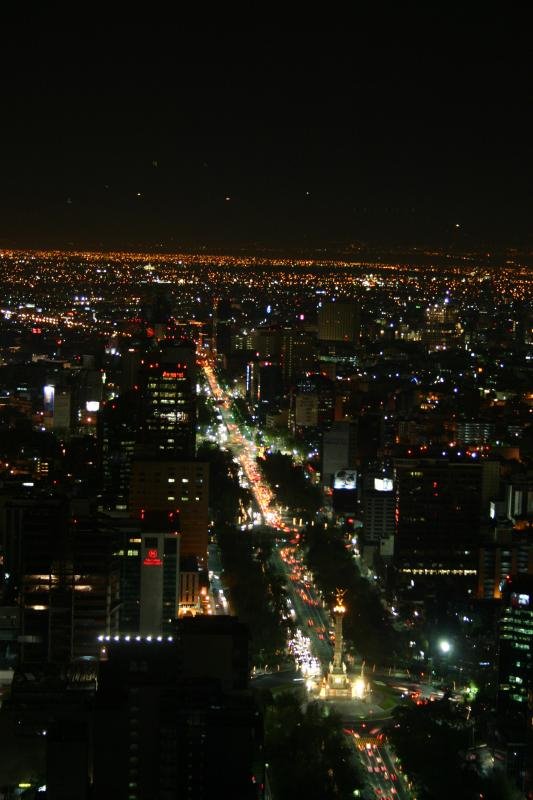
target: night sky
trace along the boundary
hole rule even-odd
[[[469,248],[531,244],[532,80],[529,47],[494,24],[485,27],[453,25],[443,32],[433,18],[422,35],[386,39],[355,30],[350,35],[309,33],[280,36],[245,32],[230,39],[176,31],[174,35],[144,37],[140,34],[79,39],[73,34],[29,38],[16,29],[7,30],[1,56],[0,245],[114,248],[159,247],[166,250],[185,248],[327,248],[361,243],[379,247],[421,245]]]

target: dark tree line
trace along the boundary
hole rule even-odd
[[[303,708],[295,696],[287,693],[280,696],[270,704],[265,713],[265,759],[269,766],[268,772],[273,795],[278,800],[287,800],[305,796],[306,800],[323,800],[353,797],[354,790],[363,786],[363,780],[354,755],[343,732],[340,718],[319,703],[312,703]]]
[[[321,526],[308,526],[304,536],[307,554],[306,561],[325,597],[333,602],[336,588],[346,589],[345,600],[347,611],[344,623],[344,635],[353,643],[356,653],[370,663],[391,663],[402,656],[404,647],[404,637],[394,630],[380,602],[379,595],[366,579],[362,578],[354,561],[351,549],[347,550],[342,532],[336,528],[325,528]]]
[[[229,452],[223,451],[216,446],[205,443],[198,448],[197,455],[198,461],[208,462],[210,467],[209,478],[209,505],[212,512],[215,527],[222,525],[233,525],[236,521],[240,505],[247,507],[250,502],[250,495],[247,489],[240,488],[238,480],[238,468]]]
[[[291,457],[277,452],[265,457],[258,462],[265,477],[281,505],[286,506],[293,510],[312,516],[317,512],[323,502],[319,488],[311,484],[301,466],[294,465]]]
[[[467,758],[468,749],[472,743],[472,718],[467,719],[463,708],[445,698],[441,701],[419,706],[415,705],[400,706],[394,711],[395,723],[389,735],[406,772],[416,785],[416,796],[422,800],[445,800],[452,797],[456,800],[517,800],[522,796],[508,781],[503,773],[497,771],[489,776],[481,775],[474,762]]]
[[[251,635],[251,658],[253,663],[258,666],[282,664],[286,657],[286,641],[287,629],[281,618],[281,614],[284,604],[284,587],[278,576],[270,570],[261,547],[250,532],[243,532],[230,526],[224,526],[218,530],[218,538],[224,571],[224,578],[232,608],[239,618],[248,625]]]

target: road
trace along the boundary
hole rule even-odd
[[[210,598],[211,614],[225,615],[230,613],[229,606],[221,579],[222,571],[222,566],[220,552],[217,544],[212,543],[208,545],[208,562],[210,593]]]
[[[254,688],[266,689],[273,690],[277,688],[288,688],[294,685],[303,683],[304,679],[299,670],[293,669],[287,669],[278,671],[258,672],[252,674],[251,680]]]
[[[297,621],[298,625],[294,636],[288,642],[288,647],[297,665],[305,676],[316,679],[322,674],[322,670],[331,659],[331,649],[328,639],[329,619],[314,588],[303,578],[297,578],[293,569],[303,570],[303,566],[290,565],[285,559],[289,557],[289,549],[282,551],[277,542],[273,556],[276,562],[276,567],[284,576],[290,604],[286,614]],[[275,498],[256,463],[256,447],[241,432],[234,419],[231,396],[222,389],[210,364],[205,360],[203,369],[212,394],[216,401],[222,422],[224,443],[236,458],[247,480],[257,506],[261,514],[263,525],[274,532],[288,529],[274,504]],[[213,601],[218,613],[222,613],[217,606],[217,598],[213,587]],[[210,567],[213,576],[221,573]]]
[[[273,556],[276,560],[276,566],[282,570],[285,578],[287,591],[303,630],[307,629],[307,635],[310,639],[312,652],[317,656],[321,663],[323,668],[327,667],[332,657],[332,647],[329,640],[329,632],[331,624],[328,612],[324,609],[322,601],[308,574],[298,547],[285,542],[282,546],[275,548]]]
[[[223,423],[227,431],[227,445],[239,463],[247,480],[255,501],[261,513],[263,523],[274,528],[283,528],[283,523],[279,513],[274,504],[274,497],[256,464],[256,448],[254,443],[249,441],[241,432],[234,418],[231,399],[219,384],[213,369],[208,362],[204,362],[203,369],[211,391],[217,403]]]
[[[376,797],[382,800],[411,800],[412,796],[406,784],[406,779],[403,773],[397,768],[395,760],[386,743],[382,742],[382,737],[362,736],[356,732],[347,732],[353,746],[367,774],[368,782]]]
[[[332,646],[329,638],[331,621],[304,563],[297,543],[277,541],[272,557],[276,567],[284,576],[292,614],[299,624],[295,635],[288,645],[300,671],[287,671],[255,675],[254,682],[258,685],[273,686],[302,681],[301,675],[317,678],[332,659]],[[247,480],[265,526],[275,530],[288,530],[274,504],[275,498],[256,463],[256,447],[241,432],[233,416],[232,397],[221,388],[211,365],[205,360],[203,369],[211,391],[217,403],[224,431],[224,442],[237,460]],[[405,785],[405,777],[398,772],[388,748],[382,741],[364,740],[354,729],[349,734],[356,754],[367,771],[369,782],[377,798],[393,800],[408,800],[411,796]],[[209,565],[214,613],[229,613],[220,578],[221,572],[220,555],[216,545],[209,545]]]

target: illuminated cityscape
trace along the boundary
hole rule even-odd
[[[188,43],[180,53],[139,54],[120,65],[120,52],[86,63],[73,51],[70,74],[57,54],[35,50],[7,93],[5,180],[0,195],[0,800],[170,800],[176,798],[426,800],[528,800],[533,797],[533,255],[526,182],[530,111],[512,134],[495,118],[487,130],[480,108],[521,115],[523,74],[511,57],[457,50],[457,65],[441,59],[424,43],[425,70],[409,54],[379,53],[374,72],[311,37],[320,53],[312,67],[299,45],[273,65],[269,48],[201,58]]]

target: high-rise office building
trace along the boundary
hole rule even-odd
[[[291,430],[294,431],[299,428],[314,428],[318,426],[319,422],[319,399],[317,395],[313,393],[298,393],[291,396],[291,413],[290,417],[291,421]]]
[[[67,558],[68,546],[68,508],[65,502],[53,499],[39,502],[23,499],[10,501],[6,506],[5,557],[6,570],[10,576],[14,600],[20,609],[19,658],[25,662],[67,661],[71,655],[72,620],[71,605],[72,565]]]
[[[500,599],[502,587],[508,577],[527,575],[533,576],[533,522],[526,526],[515,527],[510,520],[499,520],[485,537],[480,548],[479,559],[477,597],[481,599]]]
[[[178,614],[180,588],[179,553],[179,516],[173,512],[164,513],[146,512],[141,517],[142,530],[140,548],[140,634],[144,636],[171,633]]]
[[[422,340],[430,352],[444,350],[448,347],[453,346],[457,346],[464,332],[460,324],[457,320],[457,310],[445,302],[427,308],[425,314],[425,325],[421,332],[421,336]]]
[[[282,339],[279,327],[274,326],[257,328],[254,332],[253,337],[253,347],[257,355],[261,359],[279,359],[281,352]]]
[[[125,511],[128,505],[131,476],[132,462],[139,433],[140,421],[138,391],[129,391],[106,404],[99,413],[97,431],[99,461],[102,483],[102,507]]]
[[[194,458],[196,433],[196,360],[194,343],[179,343],[163,344],[158,351],[151,353],[145,357],[141,375],[141,412],[139,444],[142,455],[149,458],[170,458],[186,460]]]
[[[354,302],[340,301],[328,302],[323,304],[318,313],[318,339],[321,341],[333,341],[350,343],[354,344],[358,342],[360,334],[360,313],[358,304]]]
[[[314,369],[318,354],[315,341],[313,336],[309,331],[298,329],[283,329],[281,337],[281,363],[284,385],[288,387],[295,383],[297,379],[306,373]]]
[[[73,568],[71,595],[72,621],[72,658],[96,655],[95,638],[100,631],[119,632],[120,587],[119,566],[114,553],[114,539],[112,533],[88,505],[84,502],[78,509],[71,502],[69,528]]]
[[[246,364],[246,393],[248,398],[255,403],[259,403],[263,405],[273,403],[279,400],[283,394],[283,386],[282,373],[279,364],[268,361],[260,361],[253,359]]]
[[[218,320],[213,323],[216,333],[215,341],[216,343],[216,355],[230,355],[232,349],[233,327],[233,322]]]
[[[273,403],[279,400],[283,394],[282,372],[279,364],[266,361],[259,364],[258,395],[258,401],[261,403]]]
[[[335,475],[340,471],[348,469],[354,470],[356,463],[356,437],[357,429],[355,423],[347,422],[334,422],[330,429],[324,432],[322,446],[322,485],[329,488],[333,487]]]
[[[533,711],[531,701],[533,689],[533,576],[517,576],[504,582],[501,615],[499,629],[498,703],[499,723],[501,737],[505,744],[504,753],[507,772],[524,792],[525,796],[529,796],[528,792],[533,788]]]
[[[141,520],[133,518],[126,511],[110,511],[100,515],[101,526],[109,530],[109,534],[114,543],[114,556],[118,564],[119,580],[120,584],[119,629],[120,634],[138,634],[140,627],[141,565],[141,551],[142,537]]]
[[[396,525],[396,499],[394,489],[394,482],[392,476],[382,470],[377,470],[366,473],[363,483],[363,538],[364,544],[374,548],[384,557],[389,557],[393,554]]]
[[[481,543],[481,524],[488,520],[490,498],[497,495],[499,483],[499,463],[495,461],[474,462],[466,459],[453,460],[444,456],[431,458],[395,458],[394,462],[397,491],[397,533],[395,545],[395,562],[401,572],[414,575],[467,577],[473,580],[477,573],[479,547]]]
[[[207,463],[191,461],[155,460],[148,461],[138,460],[133,463],[130,496],[130,512],[138,518],[142,511],[178,511],[181,535],[181,556],[195,556],[204,564],[207,554],[209,515],[208,510],[209,484],[209,467]]]
[[[530,473],[518,475],[509,480],[506,486],[506,510],[508,518],[515,523],[521,520],[529,520],[533,521],[533,475],[530,471]]]
[[[294,389],[291,393],[291,411],[290,416],[292,429],[300,427],[315,427],[327,425],[333,422],[335,411],[335,384],[330,378],[320,373],[309,373],[298,380]]]
[[[263,797],[264,765],[261,757],[262,721],[248,687],[247,632],[234,617],[194,617],[177,622],[175,636],[136,640],[102,642],[106,660],[101,663],[96,700],[94,743],[94,796],[102,800],[135,800],[143,798],[176,798],[227,797],[245,800]]]
[[[72,425],[72,401],[71,392],[65,388],[61,388],[52,384],[48,384],[43,387],[44,403],[44,414],[43,419],[44,427],[53,429],[60,432],[66,433],[70,432]]]
[[[100,632],[118,633],[119,583],[118,564],[114,556],[114,540],[109,531],[84,504],[69,504],[63,500],[50,499],[41,501],[19,500],[10,502],[7,507],[6,548],[6,562],[20,611],[20,661],[66,663],[75,657],[96,655],[95,638]]]
[[[132,390],[139,385],[139,380],[142,358],[142,348],[139,343],[124,350],[121,354],[120,394],[122,395]]]
[[[492,423],[476,421],[458,421],[456,424],[455,438],[458,443],[465,444],[473,444],[478,445],[485,444],[491,441],[495,438],[495,425]]]

